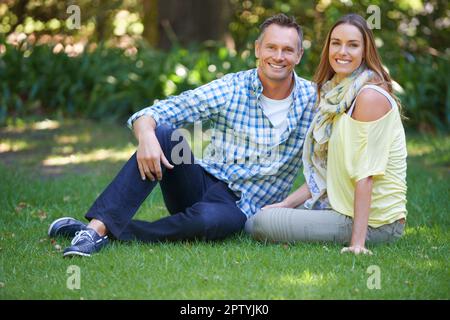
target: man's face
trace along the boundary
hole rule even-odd
[[[258,68],[260,72],[260,76],[270,81],[280,82],[292,76],[292,72],[294,68],[300,61],[303,53],[303,49],[299,50],[299,37],[297,31],[293,28],[285,27],[274,24],[272,24],[265,29],[262,39],[255,42],[255,55],[259,60],[259,64]]]

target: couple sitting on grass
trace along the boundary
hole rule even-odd
[[[227,75],[210,83],[159,102],[134,114],[128,121],[138,141],[138,149],[94,203],[85,216],[88,224],[66,217],[53,221],[48,231],[50,237],[62,236],[73,237],[71,245],[64,250],[63,256],[89,256],[107,245],[110,239],[148,242],[222,239],[244,229],[256,240],[280,242],[325,241],[346,244],[342,252],[371,254],[365,244],[395,241],[402,236],[406,217],[406,147],[398,100],[392,93],[392,80],[383,68],[371,31],[362,17],[355,14],[345,15],[333,26],[328,34],[314,79],[314,84],[297,76],[294,69],[302,57],[302,30],[293,18],[280,14],[267,19],[261,26],[261,33],[255,44],[258,68]],[[195,159],[185,138],[175,130],[182,125],[208,119],[213,126],[210,145],[202,159]],[[152,222],[131,219],[158,182],[170,215]],[[289,196],[290,190],[302,164],[306,183]]]

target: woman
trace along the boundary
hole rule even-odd
[[[398,101],[392,92],[392,80],[383,67],[375,46],[373,35],[362,16],[350,14],[343,17],[333,26],[328,34],[319,65],[314,77],[318,90],[318,109],[305,141],[303,156],[304,172],[306,183],[281,202],[267,206],[247,221],[246,229],[255,239],[274,241],[331,241],[350,244],[341,252],[372,254],[366,247],[366,242],[378,243],[396,240],[403,234],[406,215],[406,145]]]

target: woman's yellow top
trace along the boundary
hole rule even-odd
[[[406,217],[407,213],[406,206],[406,172],[407,166],[406,161],[407,153],[404,129],[396,102],[386,91],[377,86],[368,85],[363,88],[370,88],[382,93],[390,101],[392,108],[389,112],[379,119],[369,122],[363,122],[355,120],[348,114],[344,113],[334,121],[328,148],[327,171],[327,191],[330,203],[334,210],[350,217],[354,217],[354,198],[356,182],[366,177],[373,176],[373,186],[369,219],[368,224],[372,227],[378,227]]]

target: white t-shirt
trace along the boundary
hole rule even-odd
[[[293,98],[291,93],[287,98],[281,100],[277,100],[271,99],[261,94],[260,99],[261,106],[265,115],[267,116],[274,127],[277,131],[279,136],[285,131],[288,125],[287,117],[290,107],[293,102]]]

